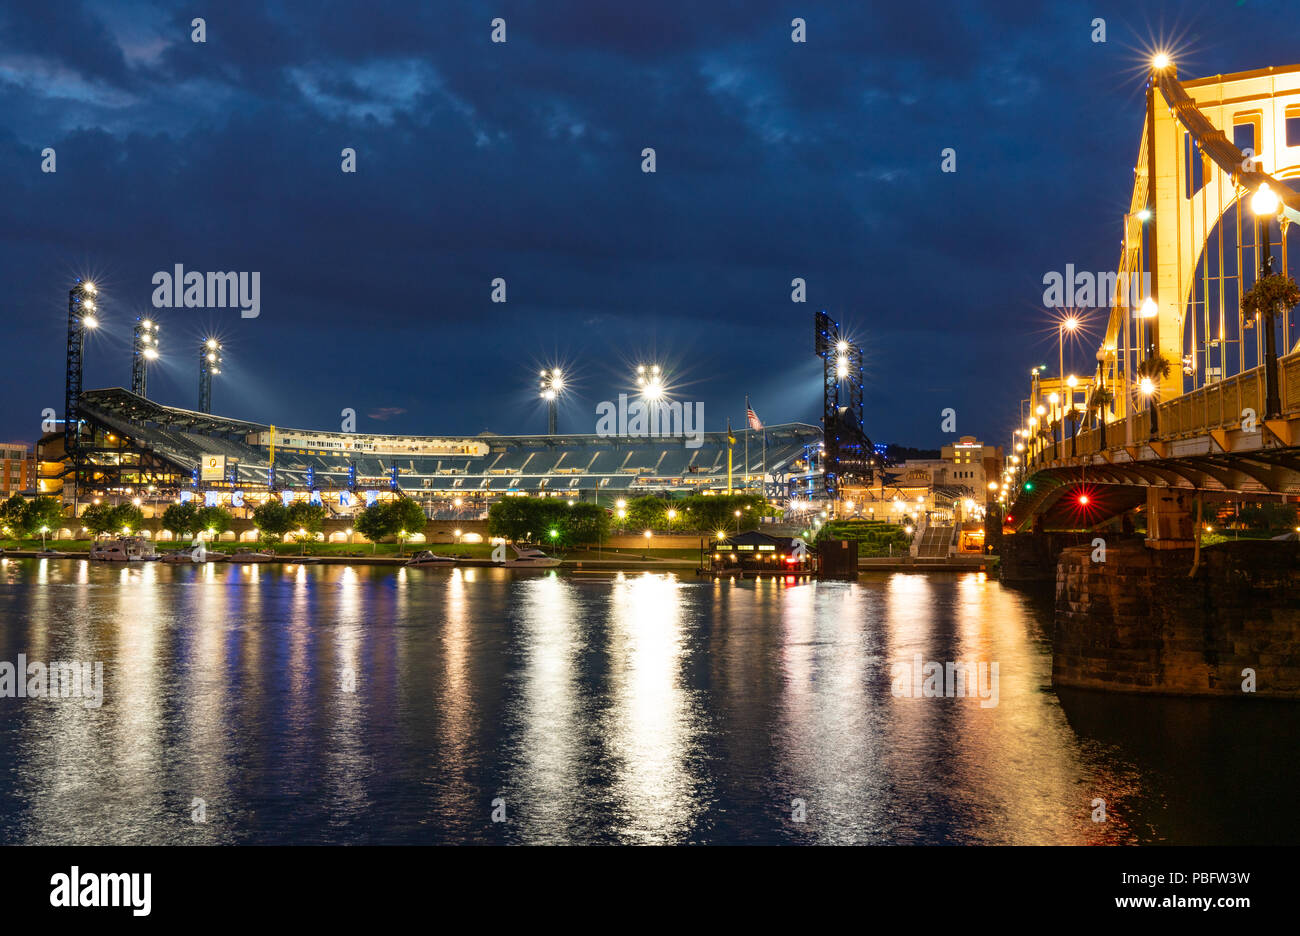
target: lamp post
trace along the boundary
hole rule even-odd
[[[1147,409],[1150,415],[1150,436],[1154,438],[1158,430],[1158,414],[1154,406],[1155,386],[1155,376],[1150,373],[1144,373],[1144,369],[1148,369],[1152,366],[1146,362],[1152,361],[1156,349],[1153,327],[1140,324],[1143,330],[1142,339],[1144,352],[1144,364],[1139,370],[1139,389],[1145,398]],[[1140,318],[1145,321],[1155,319],[1158,315],[1158,307],[1156,301],[1149,295],[1143,302],[1140,308]]]
[[[1280,201],[1267,183],[1262,183],[1251,199],[1251,208],[1256,217],[1259,233],[1258,243],[1262,246],[1259,279],[1272,275],[1272,260],[1270,238],[1272,220],[1279,210]],[[1265,404],[1265,415],[1270,418],[1279,415],[1281,407],[1278,383],[1275,326],[1275,308],[1271,304],[1263,310],[1261,325],[1263,330],[1266,397]]]

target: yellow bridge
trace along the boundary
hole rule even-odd
[[[1288,235],[1300,215],[1300,195],[1286,180],[1300,179],[1300,64],[1181,82],[1166,56],[1155,57],[1149,75],[1145,126],[1141,137],[1117,275],[1106,286],[1110,309],[1093,374],[1050,376],[1036,367],[1021,411],[1000,502],[1009,528],[1092,528],[1144,502],[1149,510],[1149,545],[1187,545],[1192,505],[1198,500],[1300,492],[1300,345],[1291,339],[1292,311],[1300,294],[1290,294]],[[1061,309],[1060,340],[1080,326],[1081,311]]]

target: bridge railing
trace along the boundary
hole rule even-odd
[[[1265,385],[1263,367],[1259,367],[1202,387],[1169,401],[1157,405],[1158,439],[1165,440],[1202,434],[1212,429],[1240,429],[1244,410],[1252,409],[1259,420],[1263,418]],[[1300,350],[1278,360],[1282,414],[1286,415],[1300,412]],[[1096,454],[1102,450],[1100,430],[1089,425],[1081,426],[1073,443],[1067,438],[1060,448],[1061,455],[1068,458],[1072,452],[1080,456]],[[1137,409],[1133,416],[1133,444],[1139,444],[1150,439],[1150,413],[1145,409]],[[1106,448],[1122,446],[1127,440],[1126,420],[1120,417],[1106,425]],[[1044,454],[1046,461],[1055,461],[1052,446],[1048,445]]]
[[[1202,387],[1169,401],[1157,405],[1158,439],[1165,440],[1202,434],[1213,429],[1240,429],[1245,409],[1254,410],[1257,419],[1263,419],[1265,386],[1263,367],[1258,367]],[[1300,350],[1278,360],[1281,411],[1284,415],[1300,413]],[[1059,449],[1061,457],[1092,455],[1102,451],[1101,430],[1090,426],[1081,426],[1074,440],[1066,439]],[[1135,445],[1150,440],[1150,414],[1145,408],[1134,411],[1132,440]],[[1106,448],[1125,445],[1127,439],[1126,420],[1121,418],[1106,424]],[[1045,461],[1055,461],[1053,446],[1049,444],[1043,454]]]

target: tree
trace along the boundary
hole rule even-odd
[[[80,519],[83,526],[92,533],[92,538],[101,536],[114,530],[114,524],[113,509],[107,505],[101,504],[91,504],[84,511]]]
[[[734,529],[737,524],[736,509],[741,511],[741,525],[755,525],[759,517],[769,512],[765,497],[753,494],[735,494],[731,495],[693,495],[682,501],[682,511],[687,526],[698,531],[711,532],[724,529]]]
[[[216,537],[232,528],[232,517],[229,511],[219,506],[208,506],[197,509],[195,518],[196,526],[196,531],[210,531]]]
[[[26,505],[22,522],[22,529],[29,535],[34,537],[43,527],[56,531],[63,520],[63,511],[61,501],[51,497],[37,497]]]
[[[423,533],[427,524],[427,516],[419,503],[407,497],[401,497],[391,503],[391,508],[397,532],[400,536],[399,545],[399,555],[401,555],[401,544],[409,536],[418,533]]]
[[[21,537],[25,530],[25,521],[27,506],[27,501],[21,494],[15,493],[0,505],[0,525],[7,527],[13,538],[17,539]]]
[[[295,535],[305,554],[306,543],[314,540],[316,535],[322,531],[326,515],[326,508],[320,504],[314,504],[307,501],[295,501],[290,507],[288,511],[291,529],[303,532]]]
[[[356,530],[372,542],[372,554],[380,539],[394,533],[399,529],[398,520],[389,502],[377,501],[356,514],[353,526]]]
[[[634,530],[661,529],[666,520],[666,506],[664,501],[660,498],[652,496],[643,496],[629,502],[627,510],[627,526]]]
[[[567,543],[584,544],[599,542],[608,536],[610,517],[609,512],[595,503],[578,503],[568,508],[561,526],[562,540]]]
[[[190,501],[177,504],[169,505],[163,513],[161,520],[162,528],[172,533],[174,537],[179,539],[184,535],[191,535],[202,529],[198,521],[198,507]],[[89,514],[89,508],[86,513]]]
[[[122,533],[137,533],[144,524],[144,515],[140,508],[130,503],[124,503],[113,507],[109,513],[112,531]]]
[[[269,499],[253,511],[253,520],[260,533],[261,539],[267,543],[274,542],[291,528],[291,523],[288,509],[279,500]]]

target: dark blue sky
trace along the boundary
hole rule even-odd
[[[337,429],[343,407],[357,410],[359,432],[542,432],[537,370],[558,362],[576,381],[561,410],[561,431],[594,431],[596,403],[629,389],[637,362],[664,363],[679,398],[705,401],[708,429],[742,423],[745,393],[766,422],[819,419],[820,370],[811,348],[811,312],[824,306],[866,347],[868,431],[875,439],[937,447],[943,407],[958,410],[958,431],[1005,442],[1029,365],[1055,357],[1055,331],[1040,303],[1046,271],[1114,269],[1141,126],[1145,50],[1169,43],[1183,78],[1293,62],[1300,28],[1294,2],[895,3],[633,2],[205,4],[10,1],[0,8],[0,266],[4,385],[0,437],[34,440],[44,406],[61,410],[67,291],[74,274],[91,275],[100,286],[105,327],[88,342],[86,387],[129,386],[130,324],[149,309],[155,270],[260,271],[261,316],[244,320],[235,309],[161,311],[163,362],[150,373],[151,397],[185,407],[196,405],[196,342],[210,331],[226,342],[226,369],[214,388],[214,411],[286,425]],[[794,276],[808,281],[808,304],[789,301]],[[206,16],[207,42],[190,41],[192,16]],[[508,303],[490,302],[490,281],[506,278]],[[808,43],[790,42],[790,20],[806,19]],[[505,17],[508,42],[490,42],[490,20]],[[342,148],[356,148],[358,172],[340,172]],[[957,172],[939,172],[942,148],[956,149]],[[658,172],[641,173],[642,148],[655,147]],[[56,149],[57,173],[41,173],[42,148]],[[1093,17],[1106,19],[1107,43],[1091,42]]]

